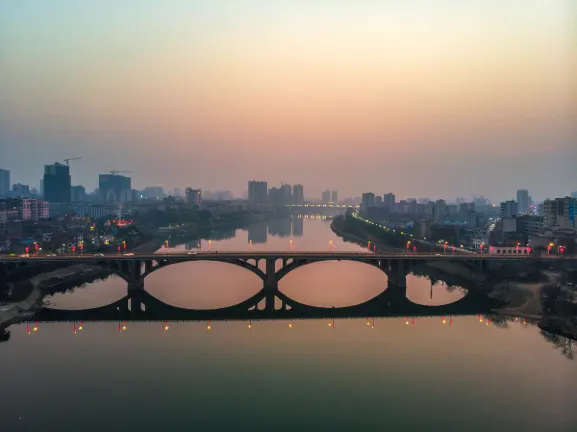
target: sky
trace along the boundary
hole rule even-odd
[[[70,163],[73,182],[94,189],[99,175],[112,169],[132,171],[133,186],[194,187],[229,190],[239,195],[246,191],[248,179],[267,180],[270,184],[303,183],[306,197],[319,198],[323,189],[337,189],[341,196],[359,196],[363,191],[394,192],[400,197],[445,197],[484,195],[494,200],[513,199],[517,188],[527,188],[535,199],[565,195],[577,189],[577,2],[570,0],[486,0],[479,2],[456,0],[203,0],[137,0],[4,0],[0,9],[0,167],[12,170],[12,181],[38,186],[45,164],[71,157],[84,158]]]

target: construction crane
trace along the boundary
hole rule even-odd
[[[126,170],[111,170],[109,171],[112,175],[116,175],[120,173],[132,173],[132,171]]]
[[[69,161],[78,160],[82,159],[82,157],[74,157],[76,158],[71,158],[63,159],[66,163],[67,167],[69,165]]]

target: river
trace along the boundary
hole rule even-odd
[[[119,332],[117,322],[96,322],[74,323],[39,323],[33,332],[30,324],[12,325],[10,341],[0,344],[3,400],[0,412],[0,429],[9,431],[48,430],[146,430],[253,431],[268,430],[357,430],[363,427],[376,427],[380,430],[424,430],[503,431],[517,428],[528,431],[576,431],[577,419],[573,398],[577,387],[577,363],[571,359],[567,342],[550,343],[538,328],[518,320],[499,325],[477,316],[434,317],[279,321],[152,322],[123,324],[127,329]],[[163,302],[184,308],[209,309],[235,305],[262,289],[262,281],[243,268],[220,263],[197,262],[174,265],[154,272],[145,281],[145,290]],[[362,303],[386,289],[386,276],[373,266],[350,262],[315,263],[295,270],[280,281],[279,289],[288,296],[308,305],[337,307]],[[328,219],[297,217],[252,226],[225,240],[203,240],[184,245],[170,244],[165,252],[188,249],[239,250],[363,250],[359,246],[345,242],[331,232]],[[115,276],[50,298],[50,307],[62,309],[86,309],[110,304],[126,295],[126,283]],[[466,292],[437,283],[432,288],[428,279],[409,275],[406,297],[417,304],[440,305],[455,302]]]

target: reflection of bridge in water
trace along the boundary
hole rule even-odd
[[[361,304],[343,307],[321,307],[306,305],[290,298],[280,291],[275,292],[274,308],[267,307],[267,290],[263,289],[249,298],[235,305],[217,309],[189,309],[168,304],[151,295],[142,288],[130,289],[125,297],[109,305],[83,310],[66,310],[42,307],[29,321],[129,321],[246,320],[329,318],[386,317],[465,315],[486,314],[495,308],[502,306],[502,302],[486,297],[476,290],[470,289],[464,297],[452,303],[438,306],[429,306],[414,303],[406,297],[406,287],[390,285],[387,289],[375,297]]]

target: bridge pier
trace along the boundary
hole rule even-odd
[[[395,260],[390,263],[391,264],[387,272],[389,286],[404,287],[406,290],[406,278],[407,272],[405,263],[401,260]]]
[[[265,303],[265,310],[268,312],[274,312],[275,306],[275,298],[278,291],[278,281],[276,276],[275,263],[275,259],[266,258],[266,277],[264,281]]]
[[[128,291],[129,293],[134,292],[139,292],[144,291],[144,279],[139,279],[137,280],[132,280],[128,282]]]
[[[387,272],[388,280],[388,285],[387,289],[388,293],[388,298],[396,305],[406,301],[407,282],[406,281],[407,270],[404,261],[400,260],[392,260],[389,269]]]

